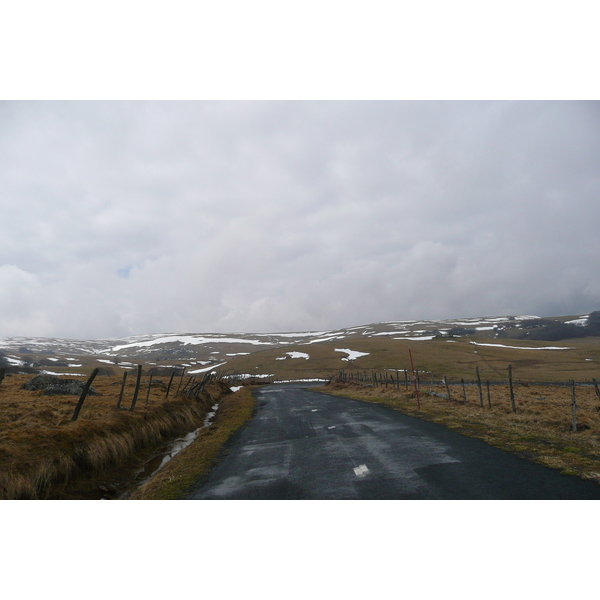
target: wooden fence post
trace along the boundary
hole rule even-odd
[[[515,401],[513,384],[512,375],[512,366],[508,365],[509,390],[510,392],[511,406],[513,413],[516,413],[516,405]]]
[[[128,372],[126,369],[123,375],[123,378],[120,390],[118,401],[116,405],[117,410],[121,408],[121,405],[124,391]]]
[[[135,387],[131,405],[129,411],[133,411],[135,407],[137,400],[141,381],[142,371],[142,365],[138,364],[137,367],[137,375]]]
[[[490,382],[488,379],[486,382],[487,394],[488,406],[491,410],[492,407],[491,403],[490,386]]]
[[[167,399],[169,395],[170,390],[175,373],[175,371],[173,370],[170,378],[165,397],[165,399]]]
[[[465,385],[464,379],[461,378],[462,389],[463,393],[463,404],[466,404],[467,402],[466,390]]]
[[[478,390],[480,406],[483,408],[484,406],[483,399],[482,384],[480,375],[479,368],[480,367],[476,366],[476,373]]]
[[[145,401],[145,405],[148,405],[149,401],[149,398],[151,387],[153,376],[153,374],[150,374],[150,377],[148,385],[146,398]]]
[[[405,389],[408,390],[408,374],[406,369],[404,370],[405,384]]]
[[[447,397],[448,395],[448,400],[452,400],[452,398],[450,392],[449,386],[447,380],[447,378],[444,374],[443,379],[443,381],[446,389]]]
[[[570,382],[572,401],[572,430],[575,434],[577,431],[577,407],[576,400],[575,383],[573,379]]]
[[[600,390],[597,382],[595,378],[593,380],[596,396],[600,399]]]
[[[76,406],[71,420],[76,421],[90,387],[92,382],[98,373],[100,368],[95,368],[85,384],[78,402]]]
[[[179,393],[179,392],[184,376],[186,369],[185,367],[184,367],[180,378],[178,387],[176,392],[175,395],[176,397]]]
[[[181,393],[185,393],[185,391],[190,383],[194,380],[195,376],[193,375],[191,375],[185,385]]]

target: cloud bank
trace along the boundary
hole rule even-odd
[[[558,315],[583,313],[600,308],[600,242],[596,227],[600,221],[600,104],[596,102],[412,102],[408,101],[144,102],[2,102],[0,108],[0,336],[20,335],[95,338],[158,332],[255,332],[327,329],[385,320],[520,314]]]

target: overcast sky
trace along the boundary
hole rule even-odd
[[[600,308],[600,102],[325,101],[85,102],[0,102],[0,335],[94,338],[158,332],[252,332],[326,329],[389,320],[527,314],[545,316],[584,313]]]

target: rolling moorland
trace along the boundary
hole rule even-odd
[[[46,373],[83,378],[95,367],[100,368],[100,375],[117,375],[140,364],[147,368],[165,369],[184,368],[191,375],[217,369],[231,374],[271,377],[278,379],[329,378],[342,369],[377,370],[410,368],[408,350],[410,346],[417,370],[451,378],[472,378],[475,366],[479,366],[482,378],[497,381],[505,379],[507,365],[512,364],[516,378],[529,381],[588,381],[599,375],[600,345],[600,313],[541,319],[534,316],[494,317],[437,321],[394,321],[327,331],[271,334],[260,333],[218,334],[156,334],[109,340],[88,341],[41,338],[0,338],[0,365],[9,373]]]
[[[591,384],[600,374],[600,313],[540,319],[532,315],[434,321],[393,321],[328,331],[269,334],[157,334],[109,340],[86,341],[39,338],[7,338],[0,340],[0,371],[5,374],[0,386],[0,498],[118,498],[167,441],[200,428],[211,406],[222,405],[222,415],[198,434],[198,440],[169,463],[169,473],[194,450],[220,440],[208,453],[213,457],[224,440],[219,428],[227,427],[226,418],[244,403],[245,419],[251,412],[251,396],[238,386],[254,381],[313,379],[333,380],[324,391],[387,404],[394,409],[436,421],[567,473],[600,481],[600,403]],[[84,381],[96,367],[99,373],[92,385],[99,394],[88,397],[77,421],[70,420],[78,397],[21,389],[37,373]],[[170,399],[165,396],[169,376],[175,372],[180,381],[218,371],[219,377],[193,398],[171,392]],[[423,402],[419,410],[415,405],[415,392],[403,384],[412,379],[409,348],[421,383]],[[578,382],[578,430],[571,432],[571,394],[566,382]],[[137,410],[129,411],[137,365],[142,365],[144,375]],[[474,381],[477,368],[482,382],[491,382],[491,398],[482,407]],[[518,412],[512,411],[506,384],[509,364],[517,390]],[[124,373],[130,371],[120,412],[115,409]],[[452,403],[443,398],[442,376],[450,383]],[[153,497],[179,497],[182,487],[165,496],[156,491]],[[363,379],[361,386],[347,381],[349,374]],[[395,377],[395,383],[381,381],[382,374]],[[199,473],[193,470],[186,475],[188,483]],[[371,374],[379,373],[379,381],[374,387]],[[178,474],[169,478],[171,488]]]

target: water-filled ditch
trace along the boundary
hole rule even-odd
[[[184,436],[171,441],[161,446],[136,474],[134,480],[117,499],[125,499],[136,489],[142,486],[159,472],[171,459],[197,439],[201,430],[211,425],[218,408],[217,402],[206,415],[202,426],[190,432]]]

